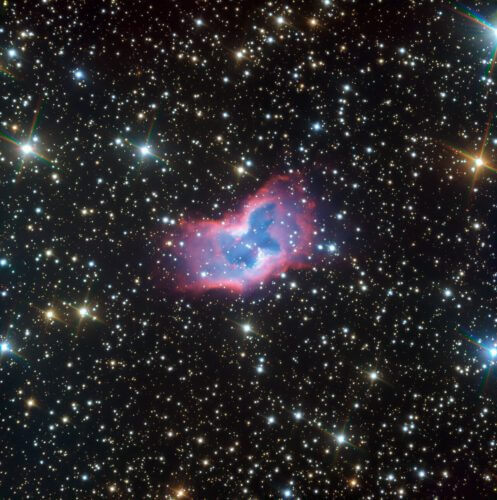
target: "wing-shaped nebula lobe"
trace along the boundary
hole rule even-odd
[[[248,197],[242,204],[238,212],[229,214],[218,220],[196,220],[184,221],[180,226],[180,244],[175,247],[180,264],[177,279],[180,289],[187,291],[200,292],[212,289],[224,289],[240,293],[252,289],[269,278],[290,269],[304,268],[310,265],[313,252],[314,220],[314,202],[310,199],[301,176],[276,176],[271,179],[252,196]]]

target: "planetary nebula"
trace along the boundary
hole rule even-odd
[[[248,197],[242,204],[238,212],[229,214],[218,220],[200,220],[184,221],[180,227],[180,242],[176,247],[180,270],[178,278],[179,288],[186,291],[200,292],[212,289],[223,289],[240,293],[252,289],[269,278],[290,269],[304,268],[310,265],[312,251],[314,202],[310,198],[300,177],[276,176],[271,179],[252,196]]]

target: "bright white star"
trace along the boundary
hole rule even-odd
[[[21,149],[22,153],[26,155],[32,153],[33,149],[31,145],[29,144],[23,144],[22,146],[21,144]]]

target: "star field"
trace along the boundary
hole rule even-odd
[[[496,113],[497,9],[492,2],[474,0],[466,4],[437,0],[182,1],[124,0],[1,0],[0,11],[0,411],[0,498],[247,498],[492,498],[497,492],[497,300],[497,149]]]

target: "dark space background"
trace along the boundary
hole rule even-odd
[[[497,137],[490,128],[484,155],[488,167],[473,173],[471,162],[450,147],[478,155],[495,102],[495,84],[485,71],[497,43],[494,33],[458,13],[452,3],[433,0],[185,1],[134,0],[2,0],[0,24],[0,265],[0,498],[269,498],[418,497],[463,498],[490,497],[496,493],[496,376],[493,347],[497,339],[496,287],[497,175],[491,168]],[[174,246],[179,221],[190,218],[221,218],[276,174],[302,174],[316,205],[317,246],[310,269],[289,271],[242,295],[220,290],[192,296],[174,290],[178,269],[168,245]],[[492,23],[497,21],[495,4],[473,0],[470,7]],[[148,138],[151,155],[140,154]]]

